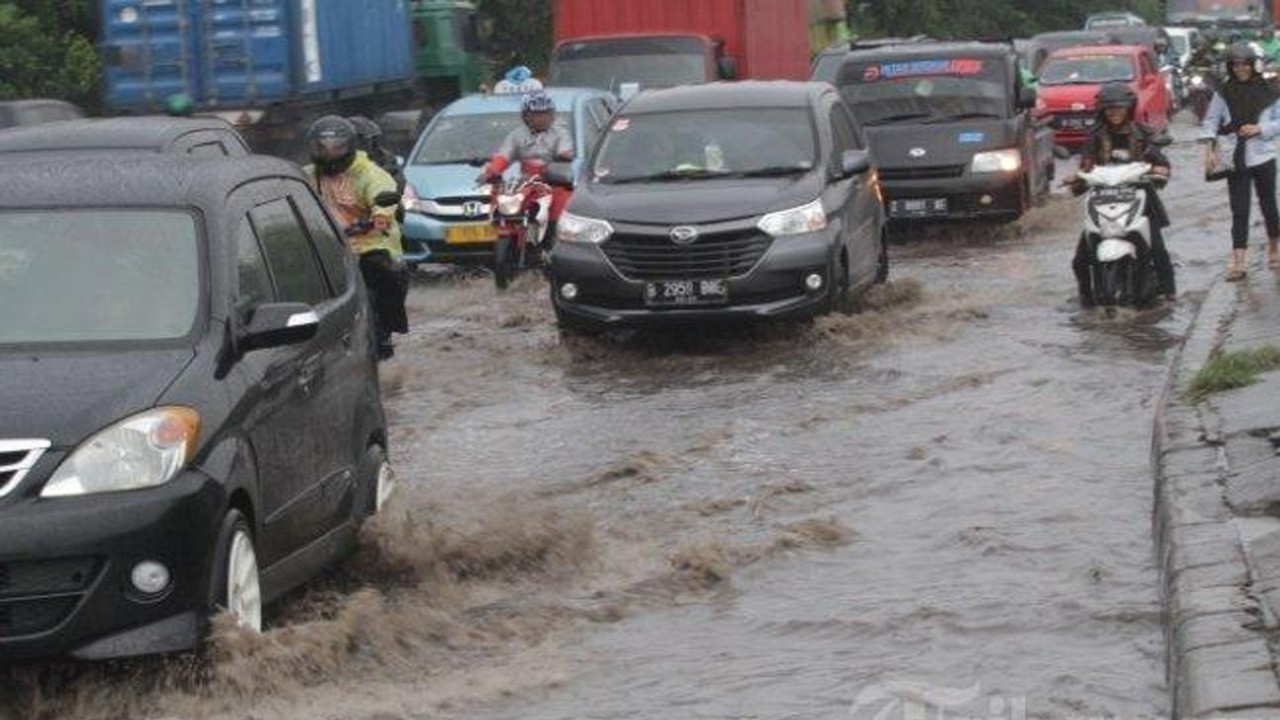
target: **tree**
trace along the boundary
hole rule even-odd
[[[477,4],[482,24],[482,43],[486,53],[496,64],[498,74],[515,65],[526,65],[538,72],[546,68],[553,39],[551,0],[479,0]]]
[[[46,97],[65,99],[86,106],[95,107],[100,67],[94,43],[93,0],[62,0],[55,2],[36,0],[22,0],[18,2],[0,2],[0,66],[7,69],[0,77],[0,100]]]

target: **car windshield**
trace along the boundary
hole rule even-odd
[[[486,161],[498,150],[506,136],[522,122],[517,108],[510,111],[478,114],[459,114],[443,116],[430,126],[427,136],[411,163],[421,165],[470,163],[478,165]],[[557,112],[555,123],[568,130],[571,138],[573,130],[571,115],[567,112]]]
[[[809,110],[803,106],[782,108],[758,108],[706,109],[638,114],[615,118],[596,156],[592,173],[603,182],[676,181],[731,176],[803,175],[816,166],[817,146]]]
[[[1041,85],[1098,84],[1114,81],[1132,81],[1135,75],[1133,62],[1128,56],[1114,55],[1091,55],[1087,56],[1059,57],[1048,59],[1039,72]]]
[[[196,220],[190,212],[155,210],[78,209],[50,211],[0,211],[0,344],[59,343],[173,340],[189,334],[196,320],[201,284]]]
[[[564,44],[556,50],[549,77],[549,85],[599,88],[618,93],[624,83],[635,83],[643,88],[702,83],[707,81],[707,49],[697,38],[671,37],[655,37],[588,41]]]
[[[1007,77],[1004,63],[996,57],[912,60],[897,62],[870,62],[848,63],[840,70],[839,83],[840,91],[861,123],[868,125],[929,122],[958,117],[1007,117],[1011,103],[1012,84]]]

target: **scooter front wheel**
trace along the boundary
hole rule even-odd
[[[499,237],[495,243],[493,259],[493,269],[495,284],[498,290],[504,290],[509,286],[514,270],[514,242],[510,236],[504,235]]]

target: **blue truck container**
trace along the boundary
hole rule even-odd
[[[102,51],[105,79],[104,106],[116,113],[147,113],[162,110],[169,98],[181,94],[190,97],[198,111],[268,110],[272,107],[330,103],[412,89],[415,78],[412,19],[407,0],[102,0]]]

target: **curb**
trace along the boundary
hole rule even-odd
[[[1280,720],[1280,687],[1268,638],[1263,607],[1255,595],[1240,530],[1223,496],[1222,476],[1227,466],[1224,439],[1220,434],[1221,420],[1207,402],[1188,407],[1179,393],[1220,344],[1236,313],[1235,290],[1225,282],[1215,282],[1195,313],[1187,335],[1172,364],[1156,408],[1153,431],[1151,465],[1154,477],[1153,536],[1160,570],[1166,649],[1166,672],[1174,718],[1246,718]]]

